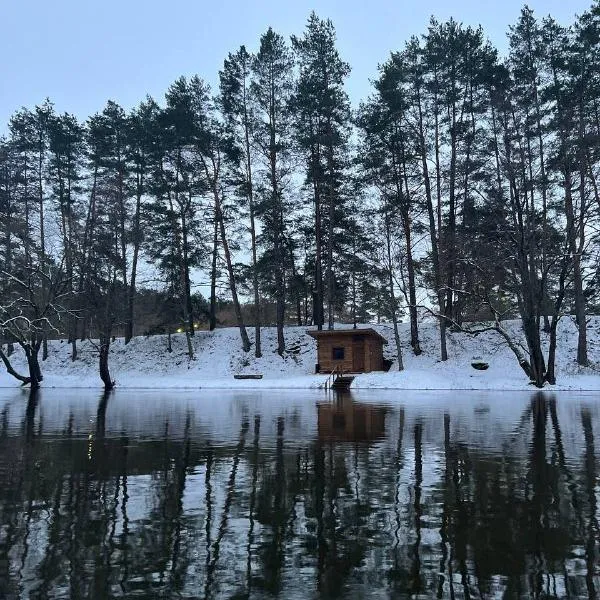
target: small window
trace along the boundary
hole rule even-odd
[[[344,347],[333,347],[332,350],[332,359],[335,360],[344,360],[345,353],[344,352]]]

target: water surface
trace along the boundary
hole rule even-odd
[[[456,392],[376,392],[337,397],[311,392],[147,392],[117,391],[108,396],[82,391],[42,390],[35,398],[20,390],[0,390],[0,598],[542,598],[596,598],[600,593],[598,482],[600,401],[593,395]]]

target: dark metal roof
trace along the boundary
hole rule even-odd
[[[387,339],[375,330],[371,328],[359,328],[357,329],[348,329],[326,330],[308,330],[306,334],[316,339],[337,336],[346,336],[363,335],[381,340],[384,345],[388,343]]]

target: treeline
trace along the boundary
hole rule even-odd
[[[285,355],[284,323],[333,327],[335,319],[359,322],[380,314],[393,321],[399,368],[403,366],[398,323],[404,311],[409,315],[412,351],[420,355],[419,320],[427,312],[439,322],[441,360],[448,359],[447,329],[474,332],[493,329],[512,350],[529,379],[538,386],[554,382],[558,322],[564,314],[573,314],[578,326],[577,362],[588,365],[586,316],[598,305],[600,198],[598,183],[600,160],[600,1],[566,27],[549,17],[540,21],[526,7],[509,33],[509,56],[501,58],[480,29],[432,19],[426,34],[413,38],[381,66],[370,97],[353,112],[344,85],[351,68],[337,53],[334,25],[312,13],[302,35],[287,40],[269,28],[252,54],[243,46],[226,57],[215,92],[200,77],[180,78],[169,87],[162,104],[148,97],[129,113],[113,101],[82,124],[73,115],[58,113],[51,102],[17,112],[10,120],[8,136],[0,141],[1,298],[0,319],[5,345],[0,356],[11,373],[35,387],[42,378],[38,357],[52,331],[67,335],[76,361],[78,339],[97,339],[101,376],[107,388],[112,386],[108,365],[110,342],[117,326],[125,326],[126,342],[133,336],[140,274],[151,263],[165,300],[161,310],[186,333],[189,358],[194,359],[195,286],[201,282],[210,288],[208,319],[211,330],[216,326],[216,304],[224,283],[234,310],[243,349],[261,357],[261,307],[268,303],[276,306],[277,353]],[[30,366],[27,376],[15,372],[9,361],[14,343],[24,348]],[[517,316],[522,320],[523,338],[513,338],[502,324],[504,319]],[[254,335],[249,335],[241,306],[252,304]],[[543,331],[550,341],[544,353]]]

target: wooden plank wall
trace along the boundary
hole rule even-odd
[[[341,366],[344,371],[348,372],[352,371],[353,365],[353,356],[352,339],[347,336],[329,336],[325,338],[318,339],[318,360],[321,372],[330,372],[335,368]],[[343,360],[333,360],[332,353],[334,347],[343,347],[345,350]]]
[[[347,336],[341,336],[337,337],[333,335],[318,340],[318,361],[321,373],[330,372],[335,368],[341,366],[344,372],[353,372],[353,359],[354,345],[351,337]],[[364,341],[365,358],[364,359],[364,372],[376,371],[383,370],[383,348],[381,340],[370,338],[365,336]],[[344,347],[344,360],[334,360],[332,357],[334,347]]]

